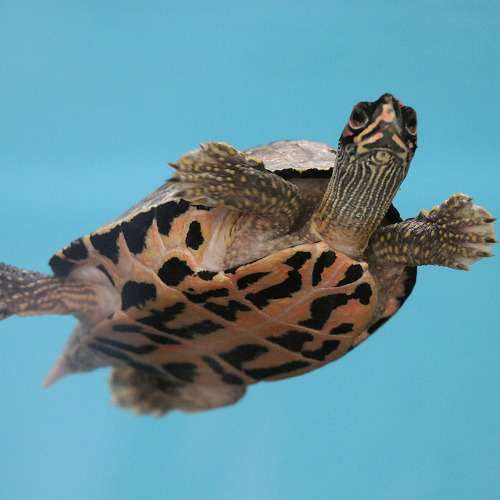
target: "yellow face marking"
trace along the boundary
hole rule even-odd
[[[392,104],[383,104],[382,111],[378,117],[364,130],[356,137],[354,139],[354,143],[359,143],[366,142],[367,143],[374,142],[364,138],[370,135],[372,131],[378,127],[381,121],[384,121],[388,123],[395,121],[395,112],[393,108]],[[379,134],[375,134],[375,136],[378,136],[377,139],[380,138]]]
[[[406,144],[402,141],[398,135],[394,134],[393,133],[392,139],[395,143],[405,151],[408,151]]]
[[[390,156],[388,152],[386,151],[377,151],[375,155],[375,159],[381,164],[388,163],[390,159]]]
[[[358,143],[369,144],[375,142],[383,137],[383,136],[382,132],[379,132],[370,136],[367,138],[363,137],[365,136],[364,132],[363,132],[353,139],[355,143]]]

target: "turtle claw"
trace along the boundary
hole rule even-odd
[[[233,205],[233,198],[240,195],[232,179],[253,166],[248,165],[245,156],[233,147],[221,142],[209,142],[200,145],[200,149],[183,155],[176,163],[169,163],[175,171],[171,181],[176,187],[175,196],[191,202],[209,206],[219,206],[224,204]]]
[[[267,219],[268,227],[272,227],[279,231],[287,232],[303,213],[304,204],[298,187],[274,173],[266,170],[262,161],[254,157],[245,157],[241,152],[225,143],[210,142],[201,145],[200,149],[183,155],[177,162],[170,165],[176,170],[171,181],[175,187],[174,196],[196,204],[212,207],[224,207]]]
[[[441,265],[462,270],[468,270],[469,265],[481,259],[495,256],[490,252],[493,244],[497,243],[493,223],[496,219],[484,208],[473,203],[472,198],[462,193],[456,193],[438,207],[434,208],[426,213],[422,212],[417,219],[424,220],[431,223],[431,234],[443,260]]]
[[[491,252],[476,252],[476,255],[482,258],[487,257],[493,257],[496,255],[489,253]]]

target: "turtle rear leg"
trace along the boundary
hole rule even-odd
[[[415,218],[396,224],[386,226],[377,230],[371,238],[367,254],[376,264],[397,263],[408,265],[439,265],[461,270],[469,270],[468,266],[484,257],[494,256],[489,252],[496,241],[493,223],[496,219],[484,208],[471,202],[473,198],[458,192],[441,204],[428,211],[424,210]]]
[[[201,384],[191,383],[173,382],[155,374],[149,373],[128,366],[126,367],[112,367],[110,382],[113,398],[113,403],[124,408],[129,408],[140,414],[151,414],[162,415],[177,408],[185,412],[196,412],[233,404],[245,395],[246,386],[223,385],[205,386]]]
[[[171,165],[176,171],[171,181],[178,184],[177,196],[194,203],[210,206],[221,206],[263,217],[285,228],[292,228],[301,215],[304,202],[297,187],[279,176],[265,169],[262,161],[251,157],[247,158],[235,148],[224,143],[210,142],[201,145],[199,150],[183,155],[178,162]]]
[[[80,318],[90,318],[97,309],[97,295],[92,287],[81,282],[67,278],[60,278],[32,271],[23,270],[18,268],[0,263],[0,320],[13,315],[24,316],[50,314],[73,314]]]

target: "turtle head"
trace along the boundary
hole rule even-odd
[[[371,236],[382,220],[407,173],[416,148],[417,121],[416,113],[412,108],[405,106],[390,94],[385,94],[374,102],[361,102],[355,105],[340,138],[337,159],[327,191],[314,216],[315,225],[321,237],[330,242],[333,248],[343,252],[354,258],[361,258]]]
[[[343,165],[347,166],[350,162],[345,160],[345,155],[353,156],[358,159],[362,158],[375,166],[384,166],[392,164],[399,164],[403,171],[407,169],[417,147],[417,116],[413,108],[405,106],[390,94],[385,94],[374,102],[361,102],[355,105],[339,140],[339,155],[344,156]]]

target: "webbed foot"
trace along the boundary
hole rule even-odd
[[[484,257],[492,257],[491,250],[496,241],[493,223],[496,219],[485,208],[473,203],[472,198],[462,193],[456,193],[440,205],[433,208],[429,211],[423,210],[415,220],[431,223],[430,241],[435,243],[443,260],[441,265],[457,269],[468,270],[468,266]]]
[[[225,205],[230,206],[237,204],[237,199],[242,197],[238,188],[247,181],[246,175],[252,176],[253,171],[264,171],[263,164],[257,160],[248,159],[235,148],[225,143],[219,142],[209,142],[201,145],[199,150],[189,152],[182,156],[177,163],[169,163],[176,171],[171,181],[177,183],[177,191],[176,196],[183,198],[191,202],[211,206]]]
[[[264,168],[264,164],[256,158],[246,157],[234,147],[218,142],[209,142],[201,145],[200,149],[183,155],[178,162],[170,164],[176,170],[171,181],[177,184],[176,196],[196,204],[211,206],[224,206],[236,210],[271,219],[279,217],[282,222],[283,228],[290,227],[301,212],[302,202],[298,187]]]
[[[439,265],[461,270],[469,270],[468,266],[485,257],[492,257],[491,250],[496,241],[493,223],[496,219],[484,208],[473,203],[472,198],[462,193],[456,193],[440,205],[428,210],[423,210],[416,218],[407,220],[398,224],[387,226],[377,230],[372,239],[370,251],[374,253],[378,260],[385,260],[402,263],[406,265]]]

